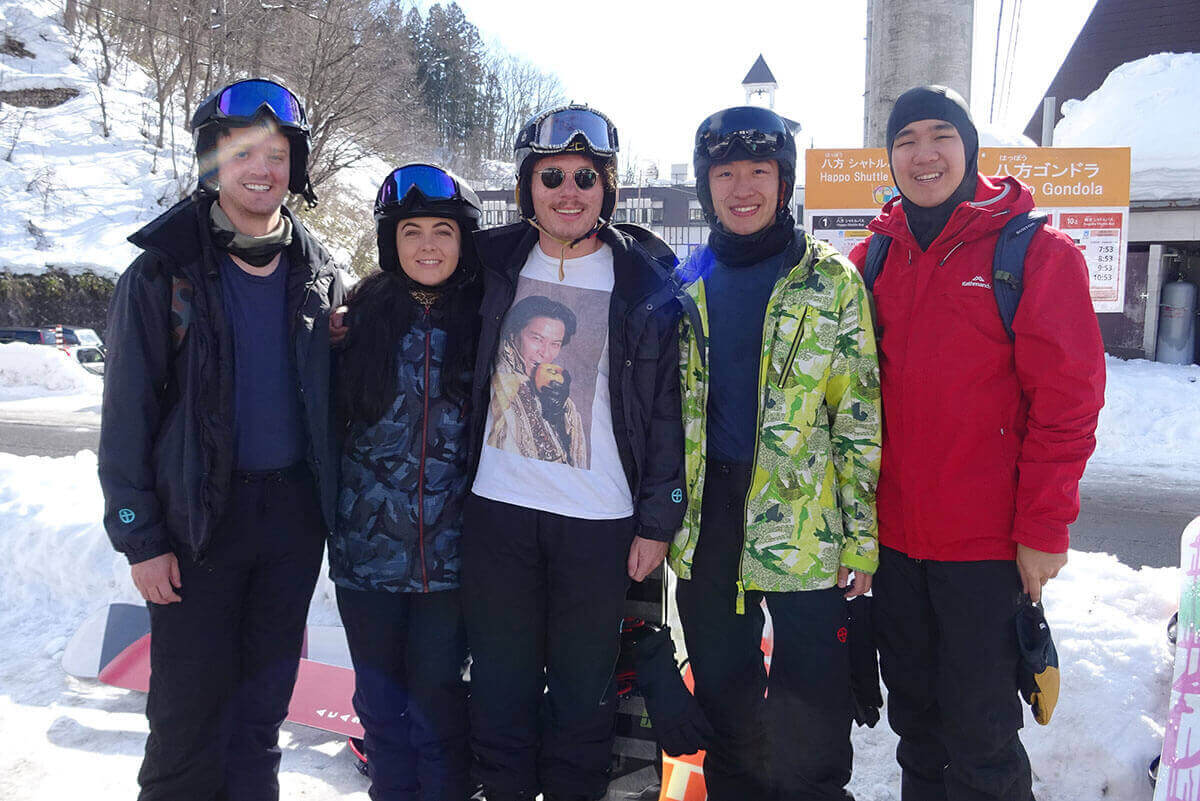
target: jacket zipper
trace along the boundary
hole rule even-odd
[[[784,364],[783,368],[780,374],[779,383],[780,388],[783,388],[785,380],[790,373],[795,360],[798,354],[798,350],[803,337],[804,325],[808,309],[806,305],[798,322],[796,335]]]
[[[425,390],[423,394],[423,403],[421,459],[418,472],[418,518],[419,548],[421,563],[423,592],[429,592],[428,580],[424,546],[423,494],[425,478],[425,466],[428,437],[428,420],[431,371],[430,367],[431,349],[431,330],[426,327],[425,336]],[[429,320],[429,307],[425,311],[425,322]]]

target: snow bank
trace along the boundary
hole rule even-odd
[[[11,400],[49,394],[99,394],[102,390],[103,383],[100,377],[88,372],[74,359],[66,353],[54,347],[17,342],[0,344],[0,400]]]
[[[1108,355],[1105,405],[1100,416],[1097,434],[1097,450],[1091,462],[1106,465],[1133,466],[1188,473],[1195,478],[1200,477],[1200,365],[1171,365],[1139,359],[1126,361]]]
[[[1037,147],[1036,143],[1019,131],[1010,131],[992,123],[983,123],[978,126],[980,147]]]
[[[0,777],[0,786],[12,800],[87,796],[102,801],[130,795],[145,729],[138,695],[64,677],[57,662],[68,638],[88,614],[114,601],[138,602],[124,559],[112,551],[100,523],[102,508],[94,455],[87,451],[65,458],[0,456],[0,620]],[[1071,552],[1068,566],[1047,589],[1047,611],[1062,663],[1063,693],[1050,727],[1036,726],[1029,717],[1023,734],[1035,772],[1035,794],[1051,801],[1149,798],[1144,769],[1160,747],[1173,660],[1165,638],[1165,624],[1176,604],[1177,569],[1130,569],[1109,555]],[[328,800],[365,789],[340,751],[339,737],[287,726],[282,780],[286,796]],[[899,798],[894,736],[883,721],[873,729],[855,729],[855,778],[850,787],[860,801],[895,801]],[[325,570],[309,616],[312,623],[329,623],[338,620]],[[17,781],[44,774],[56,782],[53,794],[36,781]]]
[[[1130,146],[1132,159],[1131,195],[1134,200],[1186,199],[1200,197],[1200,142],[1195,135],[1200,129],[1200,53],[1159,53],[1120,66],[1113,70],[1098,89],[1083,100],[1067,100],[1062,107],[1063,119],[1055,126],[1054,140],[1055,146]]]

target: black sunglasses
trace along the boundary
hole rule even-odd
[[[559,167],[544,168],[538,171],[543,186],[549,189],[555,189],[562,185],[565,177],[564,171]],[[582,190],[588,190],[595,186],[598,176],[598,172],[590,168],[579,168],[572,173],[577,187]]]

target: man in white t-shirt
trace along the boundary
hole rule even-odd
[[[661,563],[685,508],[677,320],[681,311],[665,266],[632,237],[608,225],[616,202],[616,131],[604,114],[573,104],[537,115],[519,133],[515,148],[521,223],[481,232],[476,241],[483,265],[482,323],[473,394],[472,446],[477,472],[464,514],[463,596],[472,656],[472,737],[477,773],[488,801],[531,801],[540,792],[547,801],[599,799],[606,794],[616,708],[614,673],[624,598],[631,579],[641,581]]]

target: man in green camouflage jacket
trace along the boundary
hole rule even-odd
[[[710,799],[846,799],[852,759],[849,734],[852,713],[846,599],[867,592],[878,560],[874,496],[880,461],[880,396],[875,343],[866,291],[856,270],[830,246],[796,228],[787,203],[794,186],[796,149],[786,122],[765,108],[736,107],[713,114],[698,129],[694,156],[697,194],[710,226],[709,243],[679,270],[688,310],[680,338],[686,445],[687,516],[670,549],[670,564],[680,578],[677,598],[698,699],[715,730],[703,767]],[[775,637],[769,684],[760,647],[766,600]]]

